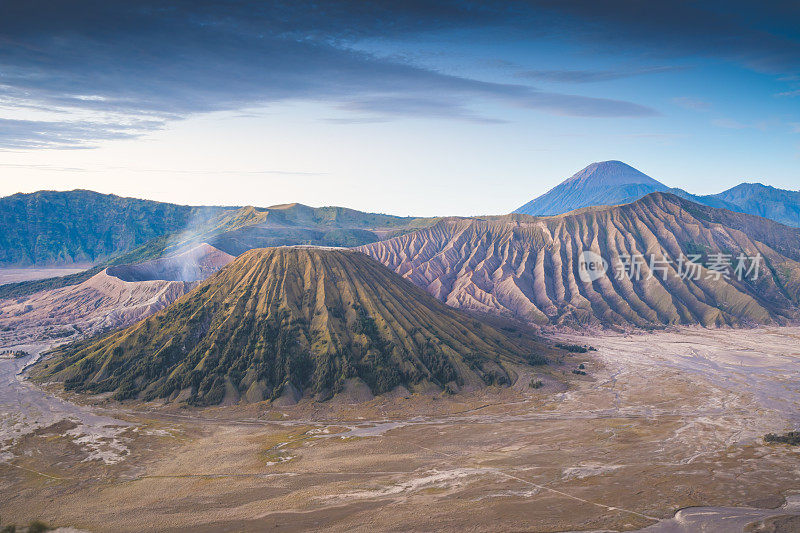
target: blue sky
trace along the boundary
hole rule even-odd
[[[490,214],[511,211],[595,160],[620,159],[667,184],[701,194],[717,192],[743,181],[759,181],[787,189],[800,189],[800,9],[796,3],[585,1],[514,2],[180,2],[12,1],[0,5],[0,194],[78,188],[190,204],[265,205],[297,201],[313,205],[338,205],[403,215]]]

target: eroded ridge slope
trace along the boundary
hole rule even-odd
[[[168,399],[204,405],[240,399],[252,402],[305,393],[324,400],[356,380],[377,395],[402,385],[411,388],[436,386],[454,391],[489,384],[510,384],[515,364],[544,362],[549,348],[527,333],[510,334],[440,302],[359,252],[303,247],[256,249],[246,253],[169,307],[126,330],[63,348],[47,366],[37,370],[40,378],[63,380],[68,389],[96,393],[113,391],[117,398]]]
[[[453,307],[510,315],[534,322],[564,324],[613,324],[646,327],[669,324],[698,324],[710,326],[782,323],[797,318],[800,295],[800,231],[759,217],[702,206],[666,193],[653,193],[635,202],[621,206],[583,209],[559,216],[538,218],[526,215],[443,220],[431,228],[358,248]],[[742,282],[732,271],[718,279],[709,269],[711,256],[718,253],[730,255],[733,269],[739,255],[764,258],[758,277],[744,275]],[[588,283],[579,279],[578,256],[586,250],[599,254],[611,265],[608,274]],[[678,258],[700,254],[700,274],[681,275]],[[640,276],[617,275],[627,256],[644,258]],[[649,258],[674,260],[666,270],[650,271]]]

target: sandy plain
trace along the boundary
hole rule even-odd
[[[0,268],[0,285],[4,284],[35,280],[53,277],[64,276],[80,272],[93,266],[90,264],[78,264],[73,266],[67,267],[31,268]]]
[[[323,404],[302,403],[281,407],[264,404],[197,410],[151,404],[116,404],[98,397],[89,402],[38,389],[17,376],[25,360],[0,360],[0,517],[21,524],[33,519],[89,531],[398,531],[657,531],[662,532],[799,531],[800,452],[788,446],[764,444],[763,434],[796,429],[800,421],[800,327],[745,330],[682,329],[657,333],[578,336],[561,334],[564,340],[590,344],[598,351],[564,356],[564,361],[521,376],[514,387],[446,397],[438,394],[386,395],[357,405],[342,397]],[[545,382],[541,390],[528,388],[532,375]],[[588,375],[575,376],[569,371],[583,362]]]

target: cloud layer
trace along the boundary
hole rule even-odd
[[[759,19],[747,5],[720,4],[718,11],[696,8],[694,3],[647,3],[620,1],[601,3],[585,1],[513,2],[333,1],[329,2],[177,1],[34,0],[4,3],[0,8],[0,102],[7,108],[66,112],[63,117],[40,120],[2,120],[0,148],[69,148],[90,146],[101,139],[130,137],[196,113],[234,109],[289,100],[327,102],[353,115],[332,121],[365,122],[415,115],[495,124],[499,120],[476,111],[484,101],[561,115],[592,117],[640,117],[658,114],[651,107],[628,101],[544,91],[525,84],[496,83],[447,74],[354,48],[364,39],[386,38],[411,42],[421,33],[442,32],[456,36],[478,30],[527,46],[542,37],[560,36],[611,48],[634,46],[655,55],[705,54],[784,75],[796,73],[800,64],[797,37],[784,29],[753,26]],[[600,81],[669,70],[660,67],[628,71],[528,71],[528,79],[580,82]],[[797,9],[776,5],[766,7],[780,14],[787,28],[799,20]]]

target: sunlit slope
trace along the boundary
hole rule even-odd
[[[504,384],[510,382],[509,363],[542,363],[548,348],[526,334],[509,334],[445,305],[359,252],[300,247],[251,250],[168,308],[130,328],[98,340],[64,348],[49,367],[40,369],[42,378],[64,380],[68,389],[94,393],[114,391],[117,398],[157,398],[184,399],[193,404],[214,404],[229,398],[259,401],[280,396],[288,390],[302,391],[324,399],[341,390],[349,380],[360,379],[377,395],[402,385],[412,388],[434,385],[452,390],[486,384]]]
[[[322,246],[351,247],[369,243],[432,225],[437,219],[404,217],[362,212],[340,207],[323,207],[315,208],[295,203],[260,209],[248,207],[240,211],[249,210],[248,222],[222,232],[218,232],[212,237],[203,237],[212,245],[230,254],[238,255],[250,249],[301,244]]]
[[[428,229],[359,248],[366,253],[453,307],[510,315],[537,322],[577,324],[589,323],[631,325],[647,327],[670,324],[739,325],[785,322],[797,317],[800,287],[800,231],[762,218],[699,205],[665,193],[653,193],[631,204],[613,207],[588,208],[558,216],[539,218],[525,215],[445,220]],[[757,280],[713,279],[704,265],[700,279],[681,279],[672,264],[664,281],[662,271],[650,276],[649,264],[643,265],[641,279],[617,279],[614,267],[622,254],[677,258],[681,255],[701,254],[705,266],[714,252],[763,256],[764,264]],[[585,250],[596,251],[612,265],[608,275],[589,283],[579,279],[578,255]]]
[[[404,217],[362,212],[339,207],[311,207],[300,204],[288,204],[262,208],[248,206],[224,211],[206,220],[197,220],[182,231],[152,242],[141,248],[138,260],[151,259],[205,242],[231,255],[238,255],[251,249],[280,246],[303,245],[350,247],[371,243],[386,237],[400,234],[432,225],[437,219]]]

